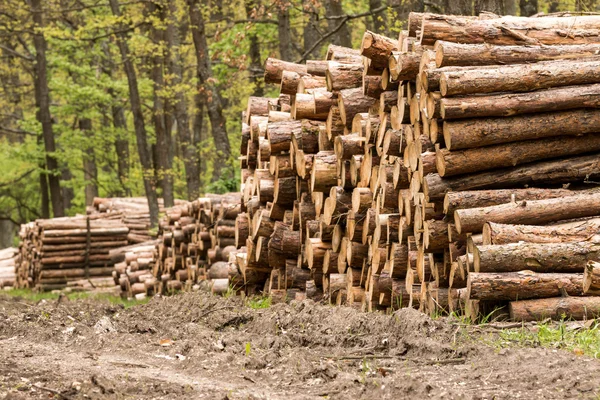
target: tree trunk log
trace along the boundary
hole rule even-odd
[[[290,62],[280,60],[273,58],[267,58],[264,69],[265,73],[265,83],[274,83],[279,84],[281,83],[283,71],[289,71],[298,73],[303,75],[307,73],[306,65],[301,64],[297,64]]]
[[[587,242],[561,243],[522,243],[498,245],[488,245],[474,246],[473,252],[474,260],[474,271],[479,272],[515,272],[523,270],[530,270],[536,272],[583,272],[584,267],[589,260],[600,260],[600,244]]]
[[[600,240],[600,218],[571,222],[550,226],[520,225],[501,224],[489,222],[484,225],[483,232],[483,245],[496,245],[521,242],[534,243],[554,243],[575,242],[592,241],[596,242]]]
[[[561,198],[527,201],[470,209],[457,210],[454,214],[455,227],[459,233],[466,232],[477,233],[483,231],[483,225],[487,222],[523,224],[542,224],[556,221],[600,215],[600,193],[591,192]]]
[[[442,72],[440,79],[440,91],[443,97],[481,93],[506,92],[526,92],[554,87],[600,83],[600,73],[597,59],[587,60],[565,60],[549,61],[531,64],[500,66],[496,68],[490,68],[472,69],[466,66],[464,70],[457,70],[450,72]]]
[[[330,61],[326,73],[326,78],[327,90],[331,92],[336,91],[347,90],[353,88],[359,88],[362,93],[362,85],[363,67],[362,63],[350,63]]]
[[[582,287],[583,279],[583,274],[571,273],[547,273],[537,274],[530,271],[521,271],[523,272],[503,273],[470,273],[467,280],[467,298],[471,300],[482,300],[511,301],[529,299],[555,297],[560,296],[563,292],[571,296],[583,296],[583,291]]]
[[[561,321],[565,319],[570,320],[586,320],[595,318],[600,312],[600,297],[591,296],[589,297],[558,297],[517,301],[513,301],[509,303],[509,309],[510,319],[517,322],[530,322],[541,321],[547,318],[554,320]]]
[[[443,125],[444,141],[449,150],[476,148],[495,144],[508,143],[564,135],[580,135],[588,133],[595,133],[600,131],[600,111],[587,109],[564,111],[509,117],[504,117],[484,119],[471,119],[452,121],[444,121]]]

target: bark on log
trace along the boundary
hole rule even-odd
[[[449,150],[476,148],[489,145],[545,138],[562,135],[580,135],[588,133],[595,133],[600,131],[600,110],[579,109],[578,110],[564,111],[509,117],[478,119],[471,119],[452,121],[444,121],[443,126],[444,139],[446,146]]]
[[[326,73],[327,90],[331,92],[336,91],[340,91],[345,89],[358,88],[362,91],[363,63],[349,63],[330,61]]]
[[[592,296],[588,297],[558,297],[539,299],[516,301],[509,302],[509,311],[510,319],[517,322],[541,321],[550,318],[553,320],[571,320],[587,320],[595,318],[600,314],[600,297]]]
[[[600,135],[592,135],[569,137],[560,136],[550,139],[533,140],[460,150],[437,149],[436,154],[436,164],[439,175],[445,177],[466,174],[499,168],[512,167],[518,165],[551,158],[565,157],[594,152],[598,152],[600,148]]]
[[[596,294],[600,292],[600,263],[593,261],[589,261],[585,267],[583,279],[583,290],[584,294],[592,293]]]
[[[265,71],[265,83],[275,83],[279,84],[282,79],[282,75],[283,71],[292,71],[301,74],[306,74],[307,72],[306,65],[288,62],[273,58],[267,58],[264,69]]]
[[[472,44],[485,43],[499,45],[553,45],[597,43],[600,35],[600,20],[595,16],[555,17],[533,18],[508,16],[500,18],[484,19],[461,18],[430,14],[423,17],[421,28],[420,42],[424,45],[432,45],[438,40]]]
[[[311,183],[310,187],[312,192],[325,192],[330,190],[330,188],[337,185],[337,159],[333,151],[323,151],[316,154],[314,158],[311,173]]]
[[[442,72],[440,79],[440,91],[443,97],[481,93],[506,92],[527,92],[554,87],[600,83],[600,72],[598,67],[600,60],[596,59],[588,60],[565,60],[549,61],[531,64],[500,66],[496,68],[490,68],[472,69],[468,67],[464,70],[457,70],[450,72]]]
[[[571,273],[549,273],[537,274],[530,271],[520,271],[522,272],[502,273],[469,273],[467,281],[467,295],[470,300],[482,300],[511,301],[529,299],[554,297],[561,296],[564,292],[570,296],[583,296],[583,291],[582,287],[583,281],[583,274]]]
[[[390,54],[394,51],[398,50],[398,41],[376,33],[366,30],[363,36],[360,49],[361,51],[361,55],[370,59],[370,67],[377,69],[383,69],[387,67]]]
[[[514,225],[489,222],[484,225],[483,232],[483,245],[496,245],[521,242],[534,243],[555,243],[574,242],[593,241],[595,242],[600,240],[600,218],[587,220],[571,222],[556,225],[546,226],[524,225]]]
[[[487,222],[522,224],[542,224],[556,221],[600,215],[600,193],[590,192],[561,198],[527,201],[470,209],[457,210],[454,214],[455,225],[458,232],[472,232],[477,233],[483,231],[483,225]]]
[[[536,186],[542,184],[553,184],[581,182],[594,179],[600,176],[600,160],[596,154],[565,159],[545,161],[529,164],[518,167],[490,171],[474,174],[443,179],[436,172],[425,176],[423,184],[423,191],[430,201],[441,200],[447,192],[480,189],[516,187],[526,185]]]
[[[352,122],[354,117],[357,113],[368,112],[369,108],[376,102],[376,99],[363,95],[362,88],[356,88],[354,89],[344,89],[339,92],[338,101],[338,106],[342,123],[349,129],[352,127]]]
[[[449,42],[440,40],[435,43],[434,49],[436,53],[436,67],[455,66],[501,65],[530,63],[560,59],[575,59],[585,57],[590,57],[598,55],[598,43],[576,45],[575,44],[550,46],[528,45],[518,45],[508,46],[487,44],[473,44]]]
[[[270,151],[270,155],[277,155],[290,150],[290,145],[292,140],[292,136],[300,137],[302,130],[302,125],[301,121],[295,120],[285,121],[269,123],[267,129],[267,138],[269,141]]]
[[[501,245],[488,245],[474,246],[473,257],[475,272],[515,272],[523,270],[528,270],[536,272],[583,272],[587,262],[591,260],[600,260],[600,244],[588,242],[560,243],[526,243],[520,242]]]
[[[443,205],[443,210],[446,215],[454,215],[454,212],[459,209],[464,209],[484,207],[508,203],[512,201],[537,200],[556,198],[569,196],[577,194],[579,192],[566,189],[546,189],[528,188],[526,189],[507,189],[487,190],[465,191],[450,192],[445,195]]]

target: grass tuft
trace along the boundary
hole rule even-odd
[[[271,302],[271,298],[267,296],[263,297],[253,297],[248,299],[247,302],[247,306],[253,309],[265,309],[270,307],[272,303]]]

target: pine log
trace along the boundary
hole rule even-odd
[[[514,115],[568,110],[582,108],[600,108],[600,84],[589,84],[591,85],[570,86],[551,88],[540,90],[534,92],[484,95],[452,98],[444,98],[440,100],[440,114],[443,119],[447,120],[467,118],[498,117],[509,117]]]
[[[487,190],[465,191],[450,192],[445,195],[443,205],[443,210],[446,215],[453,215],[456,210],[491,206],[508,203],[512,201],[534,200],[538,200],[562,197],[578,194],[578,192],[566,189],[549,189],[527,188],[525,189],[507,189]]]
[[[388,59],[392,52],[398,50],[398,41],[376,33],[366,30],[363,36],[360,49],[362,55],[370,59],[370,67],[377,69],[384,69],[388,64]]]
[[[321,91],[325,91],[326,87],[325,70],[323,70],[323,76],[307,75],[301,77],[298,84],[297,91],[299,93],[307,93],[311,92],[313,93]],[[308,70],[308,63],[307,68]]]
[[[578,109],[576,110],[536,114],[502,118],[471,119],[451,121],[444,121],[443,127],[444,139],[447,149],[452,150],[474,148],[496,144],[538,139],[564,135],[580,135],[588,133],[596,133],[600,131],[600,110]]]
[[[445,177],[471,173],[498,168],[509,167],[541,160],[550,158],[565,157],[600,151],[600,135],[585,135],[587,136],[565,137],[561,136],[549,139],[532,140],[461,150],[438,149],[436,153],[436,167],[440,176]]]
[[[561,321],[565,319],[570,320],[590,320],[597,317],[600,312],[600,297],[594,296],[588,297],[556,297],[539,299],[516,301],[509,302],[509,309],[510,319],[517,322],[530,322],[541,321],[550,318],[553,320]]]
[[[501,224],[490,222],[486,223],[483,228],[483,244],[488,245],[494,245],[523,242],[534,243],[558,243],[571,242],[596,241],[600,240],[600,218],[588,219],[590,220],[577,221],[554,225],[546,226]]]
[[[307,73],[311,75],[321,77],[325,77],[328,64],[329,63],[325,60],[307,60],[306,63]],[[324,86],[326,85],[321,85]]]
[[[523,270],[530,270],[536,272],[583,272],[584,267],[589,260],[600,260],[600,244],[588,242],[558,243],[526,243],[522,242],[499,245],[488,245],[474,246],[473,257],[475,272],[515,272]]]
[[[455,70],[442,73],[440,77],[440,91],[443,97],[481,93],[504,92],[527,92],[554,87],[600,83],[600,73],[598,66],[600,61],[596,59],[587,59],[585,60],[564,60],[548,61],[531,64],[522,64],[503,66],[492,68],[483,67],[478,69],[467,67],[463,70]]]
[[[337,159],[333,151],[322,151],[314,155],[312,168],[310,176],[311,180],[310,185],[311,192],[325,192],[330,190],[330,188],[337,185]]]
[[[299,83],[302,75],[296,72],[292,71],[285,71],[285,69],[282,73],[281,78],[280,92],[285,94],[294,95],[299,92],[298,89]]]
[[[492,19],[478,19],[459,17],[428,14],[423,17],[420,40],[422,45],[433,45],[437,40],[441,40],[458,43],[474,44],[483,43],[498,45],[552,45],[597,43],[600,32],[600,20],[595,16],[553,17],[533,18],[508,16]]]
[[[302,133],[302,122],[297,120],[291,120],[289,121],[285,121],[269,123],[267,129],[267,139],[269,140],[270,154],[273,155],[277,155],[290,150],[290,146],[293,136],[299,137]]]
[[[338,106],[342,123],[349,129],[352,127],[352,122],[355,115],[362,112],[368,112],[369,109],[377,100],[362,93],[362,88],[355,88],[353,89],[346,89],[340,90],[338,98]]]
[[[314,107],[314,111],[316,115],[320,115],[327,114],[326,120],[330,119],[329,118],[330,110],[333,106],[337,107],[338,101],[338,97],[337,93],[334,93],[323,90],[316,90],[312,93],[313,97]]]
[[[487,222],[522,224],[542,224],[556,221],[600,215],[600,192],[588,192],[561,198],[527,201],[518,202],[486,207],[458,210],[453,214],[457,232],[472,232],[477,233],[483,231],[483,225]]]
[[[436,53],[436,67],[456,66],[497,65],[520,64],[561,59],[575,59],[585,57],[590,57],[598,55],[598,48],[597,43],[576,45],[572,44],[560,46],[518,45],[509,46],[486,44],[473,44],[449,42],[440,40],[435,43],[434,49]]]
[[[583,281],[583,273],[545,273],[539,274],[529,271],[520,271],[522,272],[498,273],[469,273],[467,281],[467,297],[472,300],[506,300],[510,301],[561,296],[561,294],[565,293],[570,296],[583,296],[583,291],[582,287]]]
[[[331,92],[336,91],[340,91],[345,89],[358,88],[362,86],[363,67],[362,63],[351,63],[330,61],[326,73],[326,78],[327,90]],[[362,93],[362,88],[360,88],[360,89]]]
[[[291,111],[291,117],[298,120],[303,119],[308,119],[325,121],[328,115],[328,111],[323,111],[320,113],[316,113],[315,103],[315,99],[313,93],[302,94],[304,93],[299,93],[295,95]]]
[[[536,186],[543,184],[554,184],[582,182],[586,180],[592,180],[600,176],[600,160],[597,155],[588,155],[563,159],[538,162],[516,167],[442,179],[436,172],[424,177],[423,190],[426,196],[432,201],[441,200],[447,192],[469,190],[495,188],[507,188],[527,185]]]
[[[272,58],[267,58],[264,69],[265,73],[265,83],[273,83],[280,84],[282,77],[283,71],[292,71],[301,74],[306,74],[307,72],[306,65],[293,63]]]
[[[334,144],[334,149],[336,156],[339,160],[344,160],[351,159],[355,155],[363,154],[365,151],[365,144],[366,140],[363,136],[362,138],[359,133],[354,133],[349,135],[342,135],[335,137]]]

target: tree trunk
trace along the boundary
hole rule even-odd
[[[286,61],[291,61],[293,57],[292,41],[290,19],[289,9],[291,6],[287,0],[282,0],[276,4],[277,17],[278,23],[278,38],[280,59]]]
[[[248,33],[250,64],[249,69],[250,81],[254,86],[253,95],[261,98],[264,94],[264,81],[260,79],[263,70],[261,60],[259,39],[256,32],[256,27],[252,27]],[[254,0],[247,0],[244,2],[246,11],[246,18],[251,20],[255,18],[256,4]]]
[[[443,210],[446,215],[453,216],[455,211],[459,209],[465,209],[485,207],[508,203],[512,201],[537,200],[564,197],[579,194],[579,192],[566,189],[543,189],[532,188],[528,189],[504,189],[448,192],[446,195],[443,204]]]
[[[538,0],[519,0],[519,3],[520,15],[524,17],[529,17],[537,13],[538,13]]]
[[[526,270],[543,273],[554,272],[583,272],[587,262],[591,260],[600,260],[600,244],[589,242],[557,243],[512,243],[501,245],[488,245],[474,246],[474,272],[515,272]]]
[[[593,296],[591,297],[558,297],[517,301],[513,301],[509,303],[509,311],[510,319],[517,322],[537,322],[550,318],[553,320],[561,321],[565,319],[569,320],[590,320],[596,317],[600,312],[600,297]]]
[[[550,139],[532,140],[461,150],[438,149],[436,153],[436,164],[439,175],[443,177],[472,173],[498,168],[509,167],[545,159],[572,156],[585,153],[596,152],[600,150],[600,135],[592,135],[568,137],[558,137]]]
[[[467,297],[471,300],[493,300],[500,301],[504,300],[512,301],[524,299],[529,299],[555,297],[560,296],[564,292],[570,296],[583,296],[583,291],[582,287],[583,281],[583,274],[571,273],[549,273],[537,274],[530,271],[521,271],[523,272],[501,273],[469,273],[467,283]]]
[[[556,221],[600,215],[600,193],[586,193],[560,198],[517,202],[487,207],[459,210],[455,211],[454,216],[456,228],[459,233],[466,232],[477,233],[482,231],[483,225],[487,222],[522,224],[542,224]]]
[[[421,45],[432,45],[438,40],[450,41],[458,43],[484,43],[504,45],[538,45],[542,44],[547,45],[595,43],[600,32],[600,22],[596,16],[552,17],[537,18],[517,17],[510,16],[490,19],[464,18],[430,14],[422,20]]]
[[[520,114],[530,114],[586,108],[585,113],[575,111],[573,116],[587,119],[594,116],[594,110],[588,110],[600,108],[600,83],[591,85],[560,87],[525,93],[495,94],[440,99],[440,107],[441,117],[446,120],[453,119],[489,117],[509,117]],[[555,114],[547,114],[549,115],[531,116],[529,120],[546,116],[551,117]],[[508,119],[502,118],[508,123],[518,121],[519,119]],[[502,120],[494,120],[501,124]],[[531,126],[536,124],[529,125],[527,122],[526,126]],[[528,117],[523,117],[526,121]]]
[[[373,14],[371,15],[373,26],[373,31],[383,34],[386,32],[387,23],[386,18],[386,10],[380,10],[385,4],[385,0],[369,0],[369,11]]]
[[[303,28],[303,52],[306,52],[312,48],[319,39],[318,12],[312,0],[302,0],[303,13],[309,18]],[[307,55],[307,58],[318,58],[319,50],[319,45]]]
[[[475,16],[483,12],[488,12],[493,13],[499,15],[503,15],[508,14],[505,9],[505,2],[513,1],[515,0],[475,0],[474,9]]]
[[[475,66],[521,64],[528,63],[561,59],[575,59],[583,57],[592,57],[598,55],[596,44],[567,45],[547,46],[538,46],[524,45],[508,46],[484,44],[466,44],[443,41],[439,41],[435,43],[436,60],[436,67],[457,66]]]
[[[363,36],[361,44],[361,54],[371,60],[370,67],[378,69],[383,69],[388,67],[390,57],[393,51],[398,51],[398,39],[395,40],[374,32],[366,31]]]
[[[447,192],[482,189],[519,187],[527,185],[532,186],[543,184],[554,184],[582,182],[595,179],[600,176],[600,160],[597,155],[588,155],[571,158],[538,162],[516,167],[454,177],[443,179],[436,173],[432,173],[424,177],[423,186],[423,191],[430,201],[441,200]]]
[[[165,87],[163,72],[165,65],[164,49],[165,45],[165,30],[152,25],[151,30],[151,37],[153,42],[156,47],[151,58],[152,67],[150,73],[153,84],[153,122],[156,138],[156,156],[155,171],[158,176],[158,182],[162,190],[162,197],[164,201],[164,206],[168,208],[174,206],[172,159],[170,128],[167,123],[166,106],[165,98],[160,93]],[[156,3],[149,3],[150,12],[157,20],[157,24],[164,24],[166,11]]]
[[[449,72],[442,72],[440,79],[440,90],[443,97],[450,96],[480,93],[505,92],[525,92],[554,87],[600,83],[600,72],[597,67],[599,61],[587,59],[582,61],[576,60],[557,60],[528,64],[501,66],[497,68],[490,68],[457,70]]]
[[[52,123],[52,117],[50,113],[50,97],[48,84],[46,50],[48,46],[42,30],[45,25],[43,16],[42,3],[40,0],[31,0],[33,21],[39,30],[34,35],[34,44],[36,52],[35,73],[35,88],[37,111],[37,118],[41,125],[46,155],[46,169],[48,170],[47,179],[50,191],[50,196],[54,218],[64,216],[64,206],[60,183],[58,162],[55,155],[56,147]]]
[[[177,131],[180,145],[182,149],[182,155],[186,176],[187,199],[191,201],[197,199],[200,195],[200,167],[199,152],[190,129],[187,98],[181,85],[183,84],[183,67],[181,55],[181,31],[188,29],[181,28],[181,24],[187,25],[187,18],[182,18],[181,20],[177,17],[178,13],[177,2],[169,2],[170,12],[170,19],[168,28],[166,32],[167,36],[167,41],[170,47],[170,59],[168,65],[172,79],[172,83],[174,87],[179,88],[175,93],[174,112],[177,123]],[[202,114],[202,109],[198,112]]]
[[[556,243],[589,241],[587,240],[600,241],[600,219],[596,218],[588,220],[571,222],[548,226],[522,225],[502,224],[489,222],[484,225],[483,232],[483,245],[494,245],[523,242],[532,243]]]
[[[97,186],[98,174],[96,160],[94,152],[95,151],[92,140],[92,121],[88,118],[83,118],[79,120],[79,128],[82,133],[82,135],[88,139],[87,143],[89,144],[83,158],[83,163],[85,186],[85,202],[86,206],[92,206],[94,198],[98,196],[98,184]]]
[[[351,48],[352,46],[352,37],[348,27],[348,23],[344,23],[344,24],[335,34],[331,36],[331,43],[335,45]],[[326,11],[326,17],[339,16],[344,15],[342,3],[343,0],[326,0],[324,3]],[[338,20],[332,19],[327,19],[328,29],[329,31],[333,31],[337,26],[339,24]]]
[[[443,0],[444,7],[444,11],[446,14],[463,15],[472,15],[473,11],[472,6],[472,2],[469,0]],[[419,26],[419,30],[421,29]]]
[[[117,34],[117,40],[121,55],[124,69],[128,80],[130,99],[134,123],[139,157],[143,172],[144,185],[149,208],[151,226],[155,228],[158,224],[159,213],[158,200],[156,193],[156,184],[152,170],[152,163],[148,143],[141,101],[137,83],[137,76],[129,51],[126,33],[122,32]],[[112,12],[117,17],[121,16],[118,0],[109,0]]]
[[[198,78],[201,92],[206,96],[206,106],[211,124],[211,128],[213,139],[217,153],[214,159],[213,175],[212,178],[214,181],[224,178],[224,169],[231,155],[229,139],[227,135],[225,120],[223,116],[223,109],[221,96],[217,87],[213,82],[212,70],[210,64],[210,59],[203,17],[199,6],[200,4],[198,0],[187,0],[189,8],[189,12],[192,29],[192,36],[196,50]]]

